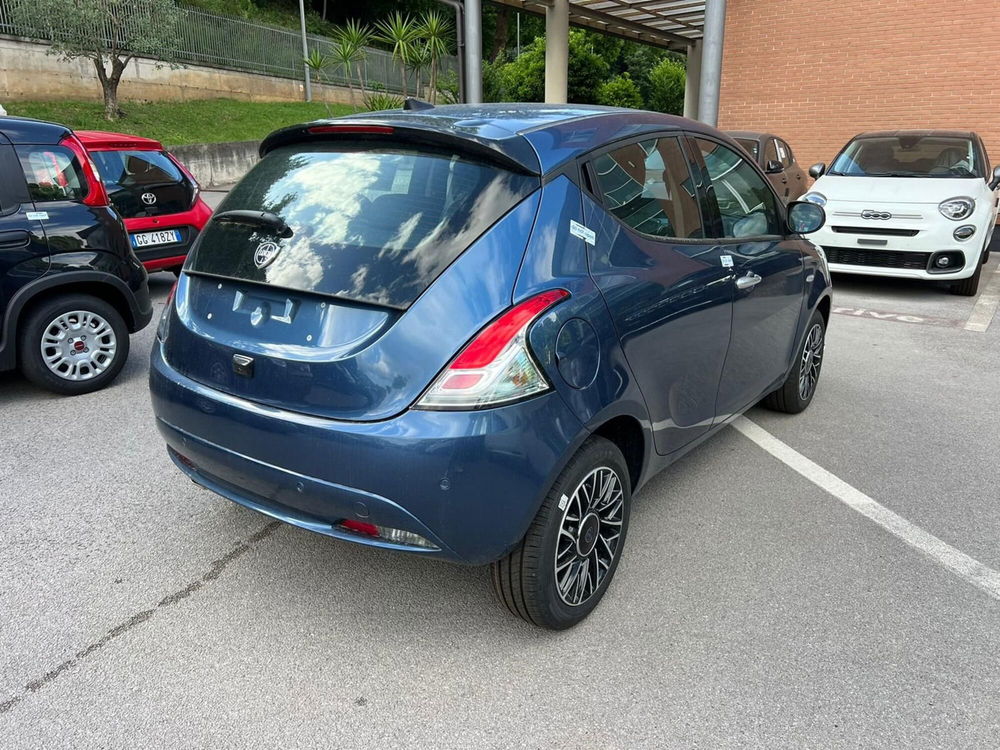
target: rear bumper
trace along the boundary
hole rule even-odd
[[[130,239],[133,234],[154,231],[176,230],[181,233],[181,241],[171,244],[132,249],[148,271],[154,271],[182,266],[191,247],[211,215],[211,209],[200,197],[194,207],[189,211],[155,217],[137,217],[124,219]]]
[[[582,426],[555,393],[499,409],[470,412],[408,411],[393,419],[372,423],[348,423],[277,410],[216,391],[178,374],[164,361],[158,341],[151,356],[150,383],[156,422],[176,464],[197,483],[240,504],[293,525],[349,541],[471,564],[483,564],[502,557],[521,540],[554,478],[585,435]],[[403,546],[353,534],[335,525],[348,518],[416,533],[433,543],[437,549]]]

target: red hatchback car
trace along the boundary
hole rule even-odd
[[[158,141],[126,134],[95,131],[76,131],[76,135],[86,148],[96,164],[111,202],[124,219],[131,244],[136,254],[148,271],[177,270],[182,266],[190,247],[211,215],[212,209],[201,199],[199,185],[187,169],[168,153]]]

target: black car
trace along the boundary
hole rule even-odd
[[[781,138],[772,134],[747,131],[726,131],[730,136],[753,157],[754,161],[763,169],[778,195],[787,203],[798,199],[806,190],[807,182],[805,173],[799,166],[789,145]]]
[[[72,395],[98,390],[113,381],[128,357],[129,334],[144,328],[153,316],[145,269],[133,253],[122,219],[111,206],[94,164],[73,132],[61,125],[22,118],[0,117],[0,371],[19,368],[30,381],[51,391]]]

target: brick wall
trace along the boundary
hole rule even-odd
[[[838,0],[829,3],[812,0],[728,0],[719,121],[722,129],[747,129],[773,132],[787,139],[804,167],[821,160],[828,163],[851,136],[866,130],[900,128],[952,128],[974,130],[984,138],[993,165],[1000,164],[1000,76],[995,55],[1000,34],[1000,13],[995,2],[964,0]]]

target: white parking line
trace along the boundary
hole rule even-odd
[[[992,275],[986,288],[981,292],[970,316],[964,326],[965,330],[980,332],[987,331],[1000,305],[1000,267],[999,265]]]
[[[1000,600],[1000,572],[990,568],[898,515],[804,456],[747,418],[740,417],[732,423],[735,429],[782,462],[851,508],[860,513],[969,583],[981,589],[995,599]]]

